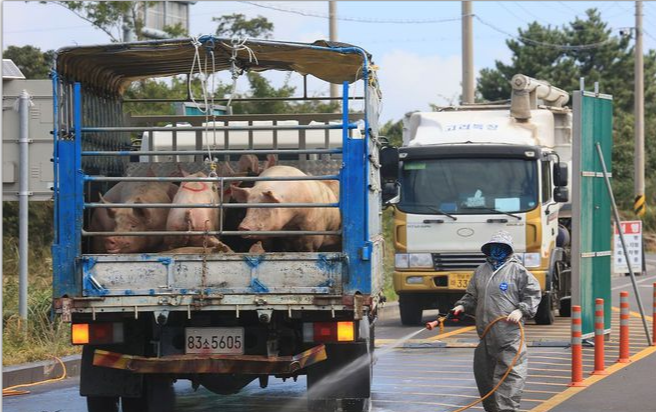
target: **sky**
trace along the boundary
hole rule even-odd
[[[431,103],[440,105],[457,103],[461,88],[461,3],[454,1],[337,1],[338,40],[363,47],[372,54],[378,70],[383,97],[382,121],[398,120],[408,111],[429,110]],[[634,1],[474,1],[473,12],[480,20],[474,20],[474,64],[476,73],[482,68],[493,67],[496,59],[508,63],[512,57],[504,41],[534,20],[545,25],[561,26],[584,14],[585,9],[596,7],[617,36],[620,28],[635,26]],[[328,38],[328,3],[324,1],[264,1],[260,2],[200,1],[190,8],[190,33],[194,35],[214,33],[216,26],[211,17],[240,12],[248,17],[264,16],[274,24],[273,40],[310,42]],[[109,37],[63,7],[52,3],[4,1],[2,5],[2,47],[31,45],[47,50],[66,46],[109,43]],[[656,1],[644,1],[644,49],[656,49]],[[317,81],[310,83],[311,94],[327,94],[328,85]],[[245,80],[238,82],[237,91],[245,91],[248,85]],[[285,78],[279,75],[273,78],[274,84],[282,84]],[[224,73],[218,77],[226,82],[230,76]],[[290,83],[297,85],[297,79],[292,78]]]

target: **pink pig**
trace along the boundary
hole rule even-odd
[[[167,217],[169,212],[167,208],[97,208],[93,213],[89,227],[90,231],[109,232],[159,231],[165,230]],[[105,203],[170,203],[177,190],[177,186],[171,183],[159,182],[119,182],[103,195],[100,195],[100,200]],[[154,252],[160,250],[162,243],[161,236],[97,236],[93,238],[92,247],[93,253],[125,253]]]
[[[221,217],[220,209],[216,208],[171,208],[166,224],[166,231],[218,231]],[[219,205],[220,199],[218,189],[214,184],[206,182],[182,182],[180,187],[172,202],[177,205],[192,204],[214,204]],[[213,247],[223,245],[214,235],[207,236],[167,236],[165,243],[169,249],[178,248],[186,246],[204,246]],[[184,177],[208,177],[202,171],[192,174],[182,171]],[[226,195],[222,201],[227,202],[230,198]]]
[[[248,208],[246,216],[239,226],[238,230],[245,231],[268,231],[291,230],[327,231],[339,230],[341,223],[341,217],[338,208]],[[251,188],[232,187],[232,196],[238,203],[338,203],[338,182],[332,182],[328,184],[322,181],[259,181]],[[339,236],[310,235],[308,236],[293,236],[285,237],[285,247],[290,251],[305,251],[314,252],[339,243]],[[307,176],[302,171],[296,168],[287,166],[271,166],[259,175],[263,177],[284,176]],[[254,239],[271,239],[257,234],[248,234],[243,237]]]

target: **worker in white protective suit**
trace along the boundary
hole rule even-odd
[[[482,339],[475,351],[474,360],[474,373],[481,398],[494,388],[512,363],[513,358],[520,352],[517,362],[505,380],[494,394],[483,401],[485,412],[503,412],[518,411],[527,373],[527,354],[525,345],[520,345],[520,332],[518,323],[534,317],[541,299],[541,289],[537,280],[519,261],[514,255],[512,238],[508,232],[500,231],[480,248],[487,257],[487,262],[477,268],[467,287],[466,293],[453,309],[455,315],[463,313],[475,315],[478,334],[480,338],[489,324],[499,317],[506,317],[505,321],[496,322]]]

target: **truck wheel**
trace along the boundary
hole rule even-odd
[[[118,397],[87,396],[87,406],[88,412],[118,412]]]
[[[562,317],[571,317],[571,298],[564,298],[560,300],[559,305],[559,315]]]
[[[121,399],[123,412],[173,412],[175,408],[175,394],[172,380],[164,377],[154,376],[144,377],[144,389],[141,397],[137,398],[129,398],[125,397]]]
[[[535,320],[536,324],[541,325],[549,325],[553,324],[554,320],[554,316],[552,308],[552,294],[548,292],[543,295],[538,308],[537,312],[535,316]]]
[[[410,326],[421,325],[422,323],[423,308],[422,308],[421,304],[416,297],[404,295],[399,296],[399,307],[400,311],[401,323],[406,326]]]
[[[368,398],[362,399],[344,399],[342,402],[342,412],[366,412],[370,410],[369,403],[370,405],[370,399]]]
[[[342,411],[355,412],[364,412],[368,410],[371,393],[372,373],[372,357],[370,351],[370,344],[367,340],[348,344],[326,344],[327,360],[316,364],[309,367],[307,373],[307,383],[308,387],[307,400],[308,410],[312,412],[335,412],[341,405]]]

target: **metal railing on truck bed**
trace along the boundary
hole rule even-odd
[[[316,302],[316,295],[340,297],[346,295],[375,293],[380,282],[373,278],[382,273],[382,268],[372,268],[372,262],[380,261],[382,242],[379,225],[369,215],[381,206],[372,202],[380,192],[376,178],[378,142],[375,137],[375,124],[369,122],[366,103],[374,93],[369,89],[367,56],[358,48],[322,48],[334,52],[362,57],[365,110],[362,114],[349,113],[349,88],[345,81],[341,114],[322,114],[274,115],[270,125],[259,124],[267,115],[249,119],[242,116],[218,116],[199,125],[198,117],[171,116],[172,127],[152,125],[167,120],[163,117],[141,119],[151,123],[145,126],[136,124],[140,119],[133,118],[128,125],[110,96],[61,73],[55,73],[55,162],[56,242],[53,248],[56,297],[78,298],[77,308],[84,312],[95,301],[106,300],[103,311],[125,311],[127,307],[155,307],[164,300],[181,310],[192,305],[228,305],[236,310],[257,304],[250,295],[265,295],[268,302],[296,308]],[[116,236],[138,237],[151,236],[240,238],[247,232],[225,227],[223,218],[215,230],[153,230],[110,232],[90,230],[91,214],[98,210],[117,209],[217,209],[222,217],[232,210],[262,208],[274,209],[339,208],[342,225],[338,230],[281,230],[257,231],[257,236],[276,239],[303,236],[342,236],[336,251],[320,252],[217,253],[209,250],[140,251],[128,254],[92,253],[88,239]],[[339,181],[339,201],[327,203],[238,203],[225,201],[224,190],[233,183],[252,184],[265,181],[289,182],[310,181]],[[174,183],[199,182],[217,186],[219,197],[216,202],[178,204],[166,203],[102,202],[97,195],[118,182]],[[154,169],[182,164],[202,169],[218,162],[230,163],[237,155],[275,155],[304,171],[314,164],[333,168],[332,172],[305,176],[222,176],[215,173],[208,176],[167,176]],[[131,150],[130,133],[141,132],[150,139],[148,150]],[[297,148],[278,148],[279,137],[290,130],[299,134]],[[248,144],[237,149],[230,142],[232,133],[247,133]],[[308,148],[307,133],[324,132],[324,143]],[[170,148],[155,147],[155,133],[169,134]],[[257,134],[271,132],[271,147],[259,148]],[[183,147],[182,133],[193,133],[194,147]],[[219,144],[209,145],[209,133],[222,137]],[[332,131],[340,131],[341,137],[337,148],[331,136]],[[112,102],[113,110],[104,111],[102,102]],[[148,164],[151,175],[143,176],[143,164]],[[179,126],[184,120],[193,120],[193,125]],[[138,158],[157,162],[133,162]],[[177,162],[183,157],[194,162]],[[248,122],[235,126],[232,121]]]

